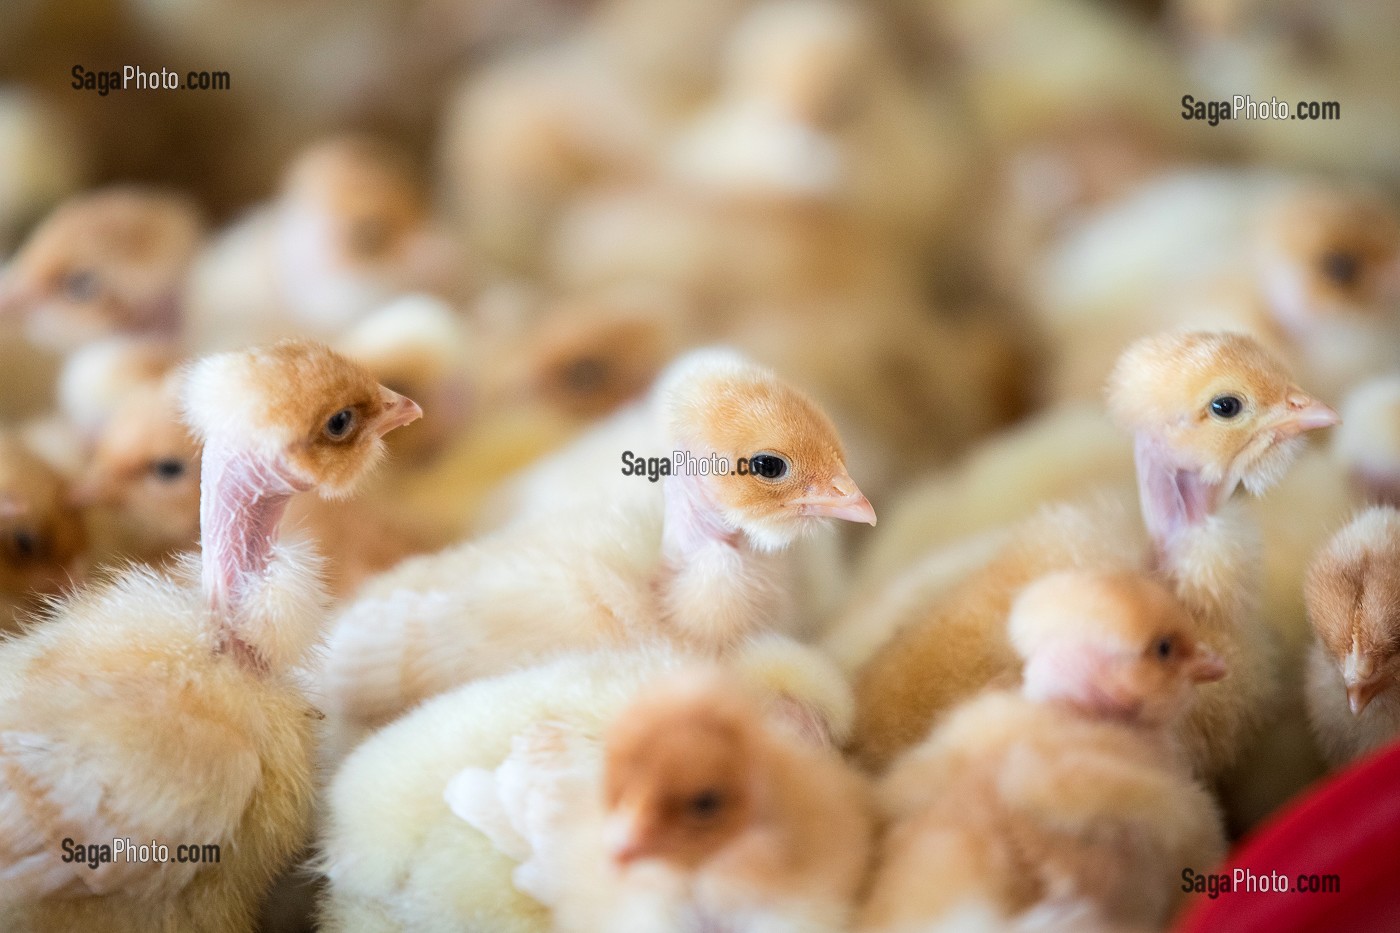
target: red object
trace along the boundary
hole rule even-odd
[[[1230,890],[1213,899],[1200,895],[1176,928],[1177,933],[1282,933],[1400,931],[1400,744],[1394,744],[1344,771],[1283,810],[1239,846],[1219,873],[1234,880],[1236,868],[1270,879],[1275,872],[1286,879],[1288,892]],[[1336,876],[1339,891],[1298,891],[1299,876],[1308,876],[1304,883],[1327,887],[1327,876]]]

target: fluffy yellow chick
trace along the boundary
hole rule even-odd
[[[653,395],[658,431],[637,425],[599,459],[578,461],[582,484],[598,492],[576,506],[532,520],[520,520],[493,534],[432,556],[418,557],[369,582],[335,623],[323,675],[329,715],[351,738],[450,687],[559,652],[659,635],[715,652],[756,630],[791,631],[798,622],[794,564],[783,550],[830,519],[875,523],[875,511],[846,471],[840,438],[828,418],[810,399],[762,368],[726,350],[704,350],[685,356],[666,371]],[[596,484],[598,475],[610,476],[611,485]],[[647,467],[655,467],[657,482],[649,482]]]
[[[560,833],[589,800],[599,800],[603,739],[610,724],[648,688],[694,666],[696,657],[671,645],[654,644],[625,649],[566,655],[544,664],[471,683],[431,700],[371,737],[340,768],[330,788],[322,864],[329,881],[321,928],[336,933],[374,929],[421,933],[475,929],[507,933],[543,933],[552,927],[552,912],[534,895],[546,893],[528,882],[557,880]],[[850,696],[841,676],[815,652],[787,640],[771,637],[738,646],[730,663],[746,685],[762,693],[763,703],[749,706],[750,718],[793,724],[801,735],[815,721],[819,734],[839,743],[849,730]],[[527,865],[546,870],[532,876]]]
[[[0,287],[0,310],[25,316],[27,336],[37,345],[63,352],[88,340],[114,333],[177,333],[182,323],[186,278],[203,238],[202,222],[195,207],[184,198],[156,190],[116,187],[75,196],[56,209],[31,233],[7,269]]]
[[[1219,812],[1207,791],[1193,778],[1173,739],[1172,725],[1186,713],[1193,685],[1218,680],[1227,672],[1221,660],[1200,642],[1188,611],[1165,586],[1141,574],[1079,572],[1050,574],[1025,589],[1012,608],[1008,626],[1026,671],[1020,692],[994,691],[965,704],[897,763],[879,787],[880,804],[889,823],[859,929],[866,933],[930,928],[971,905],[986,905],[1008,921],[1044,903],[1087,903],[1108,921],[1161,929],[1182,899],[1179,878],[1183,865],[1208,872],[1225,853]]]
[[[869,624],[894,634],[861,669],[856,680],[859,713],[854,750],[871,767],[881,767],[924,733],[940,714],[989,683],[1014,684],[1019,666],[1005,634],[1005,615],[1020,588],[1049,571],[1073,568],[1156,568],[1197,616],[1203,638],[1234,667],[1231,683],[1202,690],[1184,726],[1194,762],[1204,775],[1216,775],[1237,756],[1242,739],[1255,729],[1272,693],[1273,635],[1254,610],[1260,544],[1246,512],[1226,504],[1240,485],[1257,495],[1282,476],[1300,446],[1303,432],[1336,423],[1337,414],[1296,387],[1281,366],[1250,337],[1183,331],[1143,339],[1124,351],[1107,390],[1115,420],[1134,435],[1142,520],[1152,547],[1144,548],[1141,529],[1113,509],[1064,507],[1048,510],[1011,533],[973,573],[924,600],[895,601],[899,620],[875,620]],[[860,606],[845,624],[859,625]],[[896,579],[890,587],[912,586]]]
[[[0,880],[0,921],[10,930],[248,931],[268,885],[304,842],[311,811],[314,710],[293,675],[315,646],[325,607],[316,558],[307,549],[277,545],[277,526],[288,500],[299,491],[343,497],[382,451],[381,435],[419,415],[416,403],[380,388],[367,373],[316,343],[288,342],[265,349],[206,358],[191,368],[182,398],[186,417],[204,444],[201,505],[202,553],[167,574],[136,567],[55,605],[44,624],[0,646],[0,773]],[[101,846],[120,838],[158,846],[219,845],[219,862],[69,861],[58,841]]]
[[[586,802],[583,817],[566,842],[565,872],[556,908],[556,931],[675,929],[696,922],[742,933],[789,929],[836,932],[848,928],[852,904],[865,877],[872,840],[872,817],[863,780],[830,749],[817,748],[753,716],[764,700],[737,678],[714,672],[683,672],[673,682],[646,691],[616,717],[605,739],[600,798]]]
[[[423,189],[402,153],[371,137],[332,138],[306,148],[288,167],[276,200],[223,233],[200,258],[191,282],[191,344],[197,348],[228,348],[294,334],[307,334],[328,340],[338,339],[348,327],[403,291],[453,292],[461,264],[451,244],[433,225]]]
[[[684,182],[709,190],[741,194],[767,194],[831,202],[899,240],[927,245],[935,232],[954,223],[953,209],[969,183],[965,133],[959,132],[955,112],[903,66],[885,23],[870,9],[837,0],[770,0],[755,5],[735,27],[727,47],[719,99],[680,134],[669,156],[670,170]]]
[[[69,487],[65,479],[27,448],[19,436],[11,431],[0,431],[0,632],[16,631],[20,623],[40,609],[45,598],[55,596],[84,576],[87,538],[81,512],[71,504]]]
[[[1361,512],[1319,551],[1308,571],[1305,588],[1308,611],[1316,637],[1308,658],[1306,680],[1308,714],[1320,746],[1333,766],[1341,766],[1395,739],[1400,733],[1400,658],[1397,649],[1395,606],[1400,605],[1400,512],[1390,507],[1374,507]]]

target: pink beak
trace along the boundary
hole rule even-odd
[[[1377,676],[1355,683],[1348,683],[1347,688],[1349,707],[1354,716],[1360,716],[1383,687],[1385,678],[1381,676]]]
[[[1222,680],[1228,673],[1228,667],[1220,656],[1203,645],[1197,645],[1196,654],[1188,668],[1188,674],[1191,680],[1196,683],[1208,683]]]
[[[424,415],[421,407],[414,401],[381,386],[380,391],[385,408],[374,428],[380,437],[393,430],[411,423]]]
[[[1282,434],[1289,437],[1297,436],[1308,431],[1330,427],[1339,424],[1341,420],[1340,416],[1335,410],[1323,403],[1305,394],[1294,392],[1288,398],[1288,413],[1281,421],[1279,429]]]
[[[860,491],[852,479],[843,471],[832,479],[827,489],[821,492],[811,491],[794,502],[801,514],[818,517],[837,519],[872,525],[876,525],[876,514],[870,502]]]

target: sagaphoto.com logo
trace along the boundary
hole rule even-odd
[[[231,89],[231,77],[228,71],[181,71],[165,68],[148,70],[136,65],[125,65],[115,70],[92,70],[80,64],[72,65],[70,87],[75,90],[93,92],[101,96],[117,91],[226,91]]]

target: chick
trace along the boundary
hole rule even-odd
[[[183,357],[174,341],[159,337],[122,335],[91,341],[67,356],[60,371],[56,391],[58,407],[64,418],[85,438],[93,437],[121,404],[125,395],[135,389],[148,387],[158,382],[174,369]]]
[[[36,345],[63,353],[93,338],[115,333],[150,333],[174,336],[182,325],[186,278],[203,238],[202,220],[193,205],[183,197],[156,190],[115,186],[73,197],[54,210],[29,236],[12,261],[0,285],[0,309],[25,316],[27,337]]]
[[[567,877],[556,908],[557,931],[677,929],[692,923],[739,932],[784,929],[836,931],[847,929],[852,903],[864,878],[872,840],[872,820],[863,782],[832,750],[815,748],[755,718],[752,711],[763,701],[730,674],[682,672],[674,682],[645,691],[615,719],[606,736],[600,800],[591,801],[602,819],[572,830],[575,838],[565,841]]]
[[[649,688],[695,666],[697,657],[670,644],[648,645],[575,654],[466,685],[432,699],[366,740],[338,770],[329,792],[322,865],[329,882],[321,929],[336,933],[374,928],[417,933],[471,929],[511,933],[543,933],[552,927],[552,911],[517,885],[538,890],[520,875],[527,862],[546,870],[534,880],[558,882],[560,832],[584,811],[583,801],[601,801],[602,740],[609,726]],[[772,637],[736,647],[731,664],[746,686],[761,693],[762,702],[749,705],[749,719],[769,718],[781,727],[795,709],[797,726],[816,721],[838,743],[850,727],[850,695],[841,677],[818,654],[786,639]],[[390,801],[386,807],[365,806],[367,800]]]
[[[1077,224],[1050,252],[1036,286],[1045,297],[1036,301],[1059,348],[1057,393],[1078,398],[1095,389],[1122,344],[1157,329],[1183,326],[1247,331],[1282,355],[1318,390],[1338,396],[1357,379],[1392,369],[1400,362],[1394,349],[1400,329],[1400,221],[1393,206],[1376,193],[1264,173],[1215,172],[1177,172],[1153,180]]]
[[[200,446],[180,419],[181,374],[175,373],[128,390],[96,434],[84,473],[74,491],[74,500],[87,507],[99,507],[111,518],[105,529],[111,540],[102,548],[128,559],[155,564],[195,546],[199,536]]]
[[[1308,611],[1316,637],[1308,657],[1306,683],[1308,714],[1319,744],[1332,766],[1341,766],[1396,739],[1400,732],[1400,654],[1397,650],[1395,607],[1400,604],[1400,511],[1379,505],[1359,513],[1320,550],[1308,570],[1305,587]]]
[[[483,539],[411,561],[366,584],[359,596],[336,620],[323,675],[330,716],[352,739],[366,727],[381,724],[421,700],[458,684],[565,650],[659,635],[715,652],[758,630],[791,631],[799,620],[793,563],[783,552],[798,538],[832,519],[874,523],[875,511],[846,472],[840,439],[827,418],[811,400],[761,368],[728,351],[708,350],[687,355],[667,370],[653,396],[657,433],[638,425],[600,460],[576,464],[586,483],[593,469],[612,476],[581,504],[533,521],[521,520]],[[613,475],[624,451],[665,458],[669,473],[676,451],[696,462],[650,484],[644,475]],[[716,473],[718,460],[707,460],[703,475],[697,459],[713,456],[726,458],[728,472]]]
[[[770,0],[755,5],[737,24],[728,42],[719,99],[679,135],[668,160],[674,175],[705,190],[830,201],[902,242],[928,244],[932,233],[955,222],[954,208],[968,183],[969,159],[954,111],[903,67],[894,41],[875,12],[840,0]]]
[[[894,634],[857,673],[859,712],[855,751],[871,767],[881,767],[922,735],[941,713],[989,683],[1013,685],[1020,666],[1006,639],[1004,619],[1019,589],[1049,571],[1075,568],[1158,569],[1196,616],[1204,639],[1234,667],[1232,683],[1202,690],[1184,726],[1193,759],[1202,774],[1215,776],[1236,757],[1242,740],[1256,728],[1272,693],[1273,634],[1257,615],[1259,541],[1246,511],[1226,504],[1240,485],[1257,496],[1280,478],[1298,451],[1304,432],[1336,423],[1336,413],[1297,388],[1280,365],[1250,337],[1183,331],[1143,339],[1124,351],[1107,389],[1114,420],[1134,434],[1142,525],[1127,521],[1119,509],[1060,505],[1012,530],[981,565],[958,583],[937,589],[930,599],[898,600],[889,608],[901,618],[867,620],[856,606],[843,626],[869,625]],[[895,580],[889,586],[920,592],[916,582]]]
[[[1043,905],[1087,903],[1107,922],[1161,929],[1183,897],[1178,880],[1182,865],[1208,870],[1225,854],[1225,840],[1217,807],[1180,755],[1171,730],[1188,709],[1193,685],[1218,680],[1227,673],[1221,659],[1201,643],[1189,613],[1165,586],[1140,573],[1052,573],[1024,589],[1012,608],[1007,626],[1026,668],[1021,690],[989,692],[958,709],[922,743],[899,761],[879,787],[880,804],[889,823],[859,930],[873,932],[931,928],[970,906],[988,906],[1008,921]]]
[[[401,292],[420,291],[452,294],[460,264],[450,241],[433,226],[422,189],[402,154],[371,137],[334,138],[309,147],[288,167],[276,201],[227,230],[201,257],[192,279],[191,344],[197,348],[227,348],[299,333],[330,340]]]
[[[288,342],[262,350],[209,357],[192,367],[182,396],[186,418],[204,444],[201,504],[202,553],[166,575],[136,567],[54,606],[44,625],[0,645],[0,770],[6,775],[0,790],[0,917],[6,929],[39,931],[79,929],[247,931],[269,882],[303,843],[310,817],[314,713],[293,675],[315,645],[325,605],[315,558],[307,549],[277,545],[277,525],[291,495],[312,489],[342,497],[382,452],[381,435],[419,416],[417,404],[378,387],[367,373],[315,343]],[[215,844],[236,856],[214,863],[115,861],[91,869],[83,860],[66,863],[54,839],[106,845],[120,836],[164,845]]]
[[[74,501],[86,507],[98,507],[95,522],[100,554],[159,565],[196,544],[199,528],[201,445],[180,418],[180,372],[128,390],[95,437],[85,470],[73,493]],[[369,487],[355,510],[317,497],[298,497],[288,506],[283,524],[298,538],[310,538],[322,555],[326,588],[338,600],[354,592],[365,579],[389,569],[410,555],[429,550],[442,543],[387,506]],[[385,376],[370,369],[377,381]]]
[[[14,431],[0,431],[0,632],[16,632],[20,623],[37,613],[46,597],[54,597],[85,575],[87,535],[80,511],[71,504],[67,481],[28,448]]]
[[[1344,422],[1334,435],[1334,446],[1352,481],[1367,501],[1400,507],[1400,376],[1388,375],[1359,384],[1347,397],[1343,409]]]

